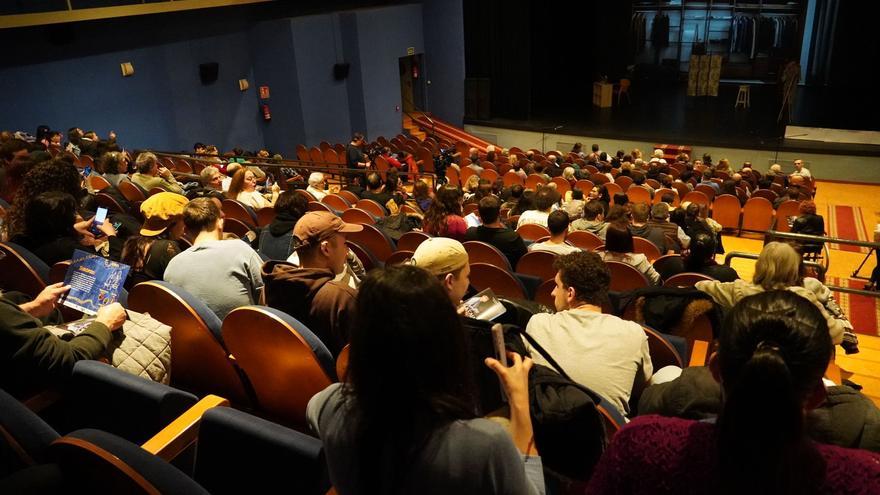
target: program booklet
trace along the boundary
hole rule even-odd
[[[90,315],[94,316],[99,308],[117,301],[130,268],[129,266],[92,254],[79,250],[75,250],[71,263],[64,280],[64,284],[71,287],[67,293],[61,296],[59,301],[64,305]]]
[[[505,313],[506,310],[504,306],[497,298],[491,288],[487,288],[462,303],[464,310],[464,315],[471,318],[490,321]]]

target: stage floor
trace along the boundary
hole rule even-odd
[[[684,84],[657,85],[636,80],[631,89],[631,104],[624,99],[621,105],[603,109],[592,106],[588,93],[581,102],[576,102],[569,108],[533,115],[527,120],[498,118],[486,119],[464,119],[469,124],[537,132],[551,132],[639,141],[679,143],[753,149],[868,156],[880,156],[880,144],[833,143],[784,138],[784,127],[777,123],[780,106],[776,85],[751,85],[751,105],[749,109],[734,109],[738,84],[722,83],[717,97],[687,97]],[[855,96],[820,88],[800,87],[795,101],[792,125],[857,130],[880,130],[880,120]]]

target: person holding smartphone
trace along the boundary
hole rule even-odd
[[[403,265],[372,270],[361,286],[356,303],[356,324],[352,327],[349,366],[344,383],[335,383],[313,397],[307,406],[307,420],[322,440],[332,484],[340,495],[376,493],[544,493],[543,467],[534,445],[528,398],[528,374],[533,361],[509,352],[510,367],[488,357],[483,364],[496,373],[506,393],[511,412],[509,431],[494,421],[477,417],[469,348],[462,325],[444,287],[434,274],[418,267]]]
[[[24,216],[24,231],[14,236],[11,241],[28,249],[50,266],[58,262],[71,259],[74,249],[97,246],[116,237],[116,229],[107,221],[95,222],[97,217],[84,220],[78,216],[76,200],[70,194],[57,191],[40,193],[26,205]],[[106,219],[107,212],[105,208],[101,215]]]

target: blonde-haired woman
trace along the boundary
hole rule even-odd
[[[834,344],[841,344],[848,353],[857,351],[857,339],[850,324],[832,296],[831,291],[818,280],[810,277],[801,277],[801,257],[789,243],[771,242],[764,247],[757,261],[752,283],[740,279],[733,282],[705,281],[697,282],[695,287],[709,296],[727,312],[744,297],[770,290],[788,290],[810,301],[818,307],[828,322],[829,331]]]

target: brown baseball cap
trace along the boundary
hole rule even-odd
[[[166,230],[178,217],[182,215],[184,207],[189,200],[184,196],[179,194],[168,192],[162,192],[153,195],[146,199],[141,205],[140,209],[145,219],[139,234],[146,236],[155,236],[160,234]]]
[[[351,233],[363,231],[363,226],[358,224],[353,224],[347,223],[332,213],[319,211],[317,212],[309,212],[302,216],[297,222],[293,230],[293,234],[300,242],[297,249],[328,239],[335,233]]]

